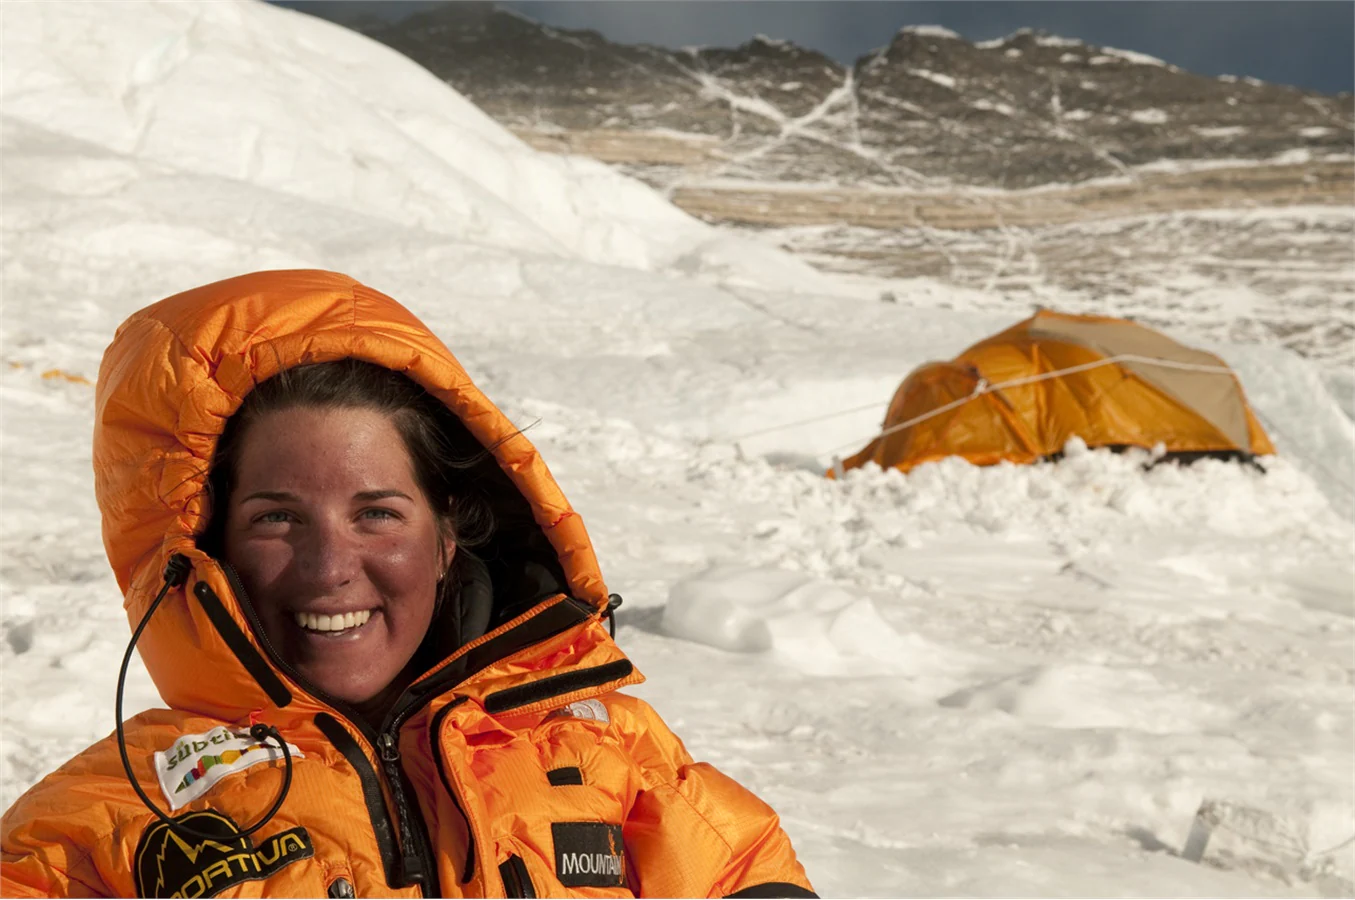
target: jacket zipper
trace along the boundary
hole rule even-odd
[[[506,896],[510,898],[537,898],[536,892],[524,862],[520,856],[513,854],[500,866],[499,870],[504,883]]]
[[[436,880],[436,868],[428,842],[427,830],[416,802],[413,810],[407,797],[407,778],[400,764],[401,757],[397,740],[390,730],[380,734],[380,756],[397,811],[401,840],[401,869],[406,883],[418,883],[422,889],[429,885],[430,875]],[[440,896],[441,892],[435,888],[432,896]]]
[[[400,887],[418,885],[424,896],[441,896],[436,867],[433,857],[426,824],[417,805],[411,810],[406,794],[404,773],[399,764],[398,732],[403,722],[427,701],[431,696],[398,711],[379,732],[373,731],[351,706],[313,687],[283,660],[269,640],[236,572],[228,563],[219,562],[257,638],[273,664],[318,699],[341,713],[369,743],[382,761],[388,789],[396,808],[399,823]]]

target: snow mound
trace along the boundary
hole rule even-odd
[[[1264,458],[1265,473],[1233,462],[1202,460],[1187,467],[1168,462],[1153,464],[1152,453],[1140,450],[1118,453],[1089,447],[1077,437],[1067,443],[1063,460],[1053,463],[978,467],[957,456],[916,467],[908,476],[870,464],[847,472],[842,482],[849,498],[872,505],[888,497],[910,518],[922,516],[931,528],[958,523],[992,533],[1017,532],[1054,525],[1101,529],[1114,520],[1180,525],[1226,536],[1271,535],[1285,532],[1304,533],[1335,526],[1334,512],[1314,481],[1283,457]]]
[[[1034,724],[1057,728],[1104,728],[1127,729],[1156,734],[1199,733],[1204,725],[1222,720],[1220,716],[1198,702],[1165,687],[1152,673],[1136,668],[1115,668],[1082,664],[1057,664],[1040,666],[984,684],[955,692],[939,700],[940,706],[985,711],[998,710]]]
[[[1284,458],[1267,459],[1265,474],[1233,463],[1205,460],[1188,467],[1167,463],[1143,470],[1152,457],[1146,452],[1115,453],[1088,449],[1079,441],[1070,443],[1067,457],[1056,463],[978,467],[956,456],[920,466],[907,475],[868,464],[820,487],[807,472],[783,472],[781,491],[805,493],[800,527],[811,526],[804,538],[823,538],[824,551],[845,542],[855,547],[873,544],[910,544],[925,536],[957,529],[983,535],[1045,537],[1053,533],[1072,533],[1094,543],[1095,536],[1127,529],[1185,530],[1227,538],[1281,537],[1327,544],[1350,533],[1312,481]],[[784,535],[796,525],[782,520],[766,527]],[[836,541],[825,532],[838,533]]]
[[[839,587],[809,578],[801,573],[775,569],[720,566],[674,583],[662,616],[662,629],[669,635],[733,652],[769,653],[811,674],[906,672],[922,664],[933,649],[919,637],[902,635],[882,619],[871,600],[854,596]]]
[[[345,28],[293,11],[247,0],[190,4],[129,1],[116,4],[19,4],[6,9],[3,33],[4,72],[2,100],[7,118],[183,174],[214,176],[474,243],[636,269],[665,269],[675,258],[719,251],[716,265],[726,267],[746,241],[732,237],[722,249],[714,230],[677,209],[648,187],[593,160],[535,152],[426,70],[389,48]],[[781,253],[776,261],[822,286],[808,266]],[[754,267],[771,274],[779,271],[763,257]]]

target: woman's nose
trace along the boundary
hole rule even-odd
[[[361,568],[358,543],[347,529],[335,524],[316,523],[309,529],[297,555],[301,575],[316,588],[331,589],[340,587],[353,580]]]

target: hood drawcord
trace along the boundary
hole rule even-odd
[[[612,639],[614,640],[616,631],[615,612],[623,603],[623,599],[621,595],[613,593],[608,596],[608,601],[602,616],[608,620],[609,632]]]
[[[283,783],[276,801],[259,822],[249,828],[228,836],[217,833],[201,832],[167,815],[155,806],[140,786],[133,772],[126,746],[122,711],[125,681],[130,660],[137,642],[152,616],[171,588],[184,585],[192,565],[186,556],[176,553],[170,557],[164,572],[164,584],[135,629],[122,661],[117,682],[115,705],[117,743],[126,776],[139,799],[158,819],[175,832],[200,840],[240,839],[250,836],[269,822],[280,809],[291,787],[293,775],[293,764],[288,745],[275,726],[254,722],[255,714],[251,714],[250,736],[262,744],[270,737],[277,741],[283,755],[285,769]]]

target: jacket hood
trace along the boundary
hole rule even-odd
[[[138,648],[164,700],[170,705],[228,719],[270,704],[286,705],[257,670],[265,657],[227,572],[196,545],[210,512],[206,487],[209,464],[227,421],[254,386],[288,367],[355,357],[405,374],[446,405],[493,456],[530,513],[532,536],[564,581],[553,598],[540,600],[538,608],[562,608],[558,592],[581,619],[598,618],[608,597],[587,533],[532,444],[474,385],[452,353],[419,320],[393,299],[346,276],[320,270],[258,272],[214,283],[167,298],[134,314],[120,327],[103,358],[97,383],[93,464],[105,549],[125,599],[124,608],[135,627],[164,583],[164,568],[173,554],[186,555],[193,567],[186,586],[168,596],[142,634]]]

